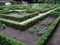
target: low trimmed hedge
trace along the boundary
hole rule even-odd
[[[25,28],[29,27],[35,24],[39,21],[43,19],[49,15],[45,15],[37,18],[32,19],[32,20],[22,24]]]
[[[11,16],[4,14],[0,14],[1,17],[9,19],[17,20],[21,21],[25,20],[29,18],[31,18],[38,15],[40,13],[38,12],[33,12],[35,13],[31,13],[31,14],[18,17]]]
[[[24,26],[23,26],[17,22],[5,19],[1,18],[0,17],[0,21],[1,23],[14,28],[23,30]]]
[[[48,29],[48,31],[44,34],[42,36],[36,43],[36,45],[44,45],[45,42],[54,30],[56,26],[59,22],[60,20],[60,15],[53,23]]]
[[[7,37],[4,35],[0,34],[0,45],[27,45],[23,43],[14,39]]]

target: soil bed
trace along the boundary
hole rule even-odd
[[[6,27],[4,30],[0,30],[0,34],[3,34],[9,37],[19,40],[20,41],[26,43],[27,45],[35,45],[36,42],[37,42],[37,41],[42,35],[39,35],[45,33],[45,30],[47,30],[49,26],[52,24],[53,21],[56,19],[56,16],[49,16],[44,19],[36,24],[37,24],[25,30],[25,31],[17,30],[10,27]],[[44,31],[43,33],[40,33],[40,32]],[[49,23],[47,23],[48,21]],[[39,33],[39,34],[38,33]]]

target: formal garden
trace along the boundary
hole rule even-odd
[[[36,4],[14,4],[9,6],[3,5],[5,6],[0,6],[0,45],[45,45],[45,44],[49,38],[56,29],[58,25],[60,22],[60,4],[54,4],[48,3],[50,4],[46,3],[38,3],[40,4],[34,3]]]

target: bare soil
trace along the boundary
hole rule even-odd
[[[46,45],[60,45],[60,22],[56,30],[53,34],[48,41]]]
[[[21,14],[17,13],[10,13],[9,16],[19,17]]]

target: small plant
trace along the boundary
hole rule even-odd
[[[6,25],[4,24],[2,24],[2,29],[5,29],[6,27]]]
[[[5,29],[6,25],[1,23],[0,24],[0,30],[3,29]]]
[[[39,30],[38,35],[40,35],[44,34],[44,31],[40,31]]]

